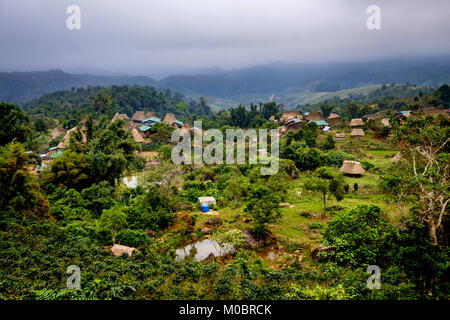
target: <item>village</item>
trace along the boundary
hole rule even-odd
[[[306,124],[314,123],[322,133],[332,134],[335,141],[344,141],[348,140],[350,144],[360,140],[366,135],[369,120],[386,128],[390,128],[389,118],[372,115],[366,115],[360,118],[354,118],[345,123],[337,113],[331,113],[325,118],[319,110],[312,110],[307,112],[295,111],[286,111],[282,113],[278,119],[272,115],[268,121],[277,125],[280,138],[290,131],[296,131]],[[143,144],[150,143],[152,134],[156,132],[155,127],[156,124],[162,124],[175,129],[179,129],[180,137],[187,132],[196,133],[201,135],[205,134],[205,131],[178,120],[174,114],[168,113],[161,119],[156,113],[151,111],[136,111],[131,118],[124,114],[117,112],[110,121],[121,120],[124,122],[123,128],[127,131],[131,133],[133,138],[136,143]],[[58,145],[49,148],[46,152],[39,155],[42,161],[41,165],[31,167],[30,169],[35,172],[40,172],[49,166],[53,159],[57,158],[62,154],[63,150],[69,146],[71,133],[79,129],[83,137],[83,141],[86,141],[85,130],[85,124],[88,119],[82,119],[79,126],[74,127],[66,131],[60,128],[53,129],[49,139],[63,138]],[[440,106],[425,105],[418,110],[414,111],[407,110],[395,113],[395,118],[403,120],[417,113],[428,115],[436,115],[440,114],[448,118],[450,112],[449,108],[445,110]],[[363,174],[364,170],[359,162],[347,160],[340,171],[347,174],[352,174],[352,172],[359,172],[355,174]],[[150,153],[152,156],[146,159],[153,165],[157,164],[155,157],[156,153]],[[400,154],[398,153],[393,157],[392,161],[398,161]],[[31,164],[36,163],[35,159],[31,159]],[[252,141],[246,141],[247,145]],[[243,127],[244,132],[248,131]]]

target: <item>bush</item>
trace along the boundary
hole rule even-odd
[[[360,206],[348,212],[341,213],[337,214],[333,220],[329,222],[324,233],[324,239],[328,245],[333,245],[337,247],[336,251],[327,254],[335,257],[338,263],[346,264],[350,264],[356,267],[360,267],[366,265],[377,264],[380,254],[383,237],[388,229],[388,221],[386,217],[377,206]]]
[[[134,230],[126,229],[118,232],[116,238],[116,242],[120,244],[133,247],[137,247],[147,242],[148,238],[145,232],[141,230]]]
[[[373,168],[374,168],[374,165],[371,163],[365,160],[364,160],[362,161],[361,162],[362,167],[363,165],[364,170],[368,171]]]

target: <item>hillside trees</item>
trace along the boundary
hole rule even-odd
[[[336,246],[336,252],[328,255],[333,255],[338,263],[354,265],[355,267],[366,266],[379,263],[383,237],[388,228],[388,223],[387,216],[376,206],[360,206],[350,211],[338,214],[333,220],[329,222],[324,233],[324,239],[326,244],[332,246]]]
[[[333,106],[326,103],[324,103],[320,105],[320,108],[322,112],[322,114],[324,118],[328,118],[330,114],[333,109]]]
[[[249,191],[247,203],[244,211],[249,213],[255,220],[253,228],[253,233],[258,237],[264,238],[263,237],[267,236],[268,231],[267,226],[268,223],[272,222],[281,217],[281,213],[279,208],[279,204],[282,200],[277,196],[268,188],[264,186],[258,186]]]
[[[0,146],[5,145],[15,139],[20,142],[25,142],[25,141],[30,133],[30,129],[26,126],[28,122],[28,117],[21,111],[17,105],[2,103],[0,103]]]
[[[450,107],[450,87],[446,84],[442,86],[435,92],[435,94],[438,98],[441,104],[446,108]]]
[[[24,216],[36,214],[41,215],[48,211],[48,202],[39,191],[39,186],[34,177],[28,172],[27,165],[28,156],[25,152],[21,143],[13,143],[5,147],[0,147],[0,210],[10,210],[17,214],[21,214]]]
[[[444,217],[448,215],[448,205],[450,201],[449,169],[450,163],[450,127],[447,120],[427,117],[417,119],[409,118],[406,123],[394,126],[392,142],[402,150],[402,161],[392,169],[395,173],[397,184],[393,181],[389,182],[391,176],[384,177],[385,185],[394,185],[402,194],[410,195],[416,197],[419,214],[419,221],[427,227],[432,242],[437,245],[439,241],[438,236]]]
[[[103,118],[98,124],[93,127],[92,139],[85,142],[82,141],[82,137],[79,135],[75,142],[81,143],[81,152],[83,152],[88,164],[88,173],[91,183],[98,183],[102,181],[108,181],[111,185],[120,178],[127,169],[142,167],[142,162],[135,152],[139,150],[139,145],[135,143],[130,133],[123,129],[123,121],[118,120],[111,123],[107,120]],[[70,145],[70,149],[77,149],[78,147],[73,140]]]
[[[109,209],[103,211],[102,215],[100,216],[99,223],[99,228],[104,228],[110,231],[112,236],[112,241],[114,245],[115,243],[116,236],[118,232],[126,227],[126,222],[127,216],[123,209],[116,206]]]
[[[47,186],[51,184],[61,188],[67,187],[68,188],[73,188],[79,191],[83,189],[89,185],[88,164],[84,155],[69,150],[65,150],[62,155],[53,161],[49,170],[45,170],[42,175],[42,178]]]
[[[191,101],[185,102],[182,95],[178,93],[173,94],[156,90],[154,87],[142,86],[114,85],[110,87],[91,86],[87,88],[75,88],[71,90],[60,91],[43,95],[39,98],[33,99],[25,104],[24,108],[30,116],[36,115],[46,118],[60,118],[62,122],[71,121],[64,126],[67,130],[77,125],[80,120],[87,114],[93,113],[97,119],[103,114],[126,113],[130,118],[137,110],[156,112],[161,117],[168,112],[175,114],[177,118],[186,119],[195,115],[204,116],[210,115],[211,111],[208,104]]]
[[[327,199],[332,195],[339,201],[343,199],[345,193],[344,186],[344,181],[342,175],[334,172],[333,170],[327,167],[320,167],[315,171],[313,176],[306,181],[304,185],[305,189],[321,193],[323,201],[323,206],[324,214],[326,211]]]

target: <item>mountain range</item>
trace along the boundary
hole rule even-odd
[[[365,86],[375,88],[382,83],[410,83],[422,86],[434,86],[450,82],[450,56],[437,57],[399,58],[380,61],[343,63],[309,64],[278,63],[230,70],[212,69],[206,73],[191,75],[172,75],[159,80],[146,76],[141,76],[78,74],[73,74],[58,70],[23,72],[0,72],[0,101],[15,103],[22,105],[31,99],[51,92],[70,89],[74,87],[126,85],[153,86],[160,89],[170,89],[195,99],[201,96],[206,96],[214,108],[226,108],[239,103],[260,102],[272,99],[285,104],[287,108],[307,102],[312,97],[332,97],[334,92],[345,92],[351,89]]]

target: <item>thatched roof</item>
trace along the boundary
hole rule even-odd
[[[142,111],[136,111],[132,117],[132,120],[137,121],[143,121],[145,118],[146,120],[145,113]]]
[[[172,125],[176,120],[177,122],[177,120],[174,114],[170,113],[166,113],[166,114],[163,120],[163,123],[167,125]]]
[[[324,120],[324,119],[320,111],[315,110],[311,110],[307,116],[306,115],[306,120],[311,121],[317,121]]]
[[[386,127],[389,127],[390,123],[389,124],[389,120],[388,118],[384,118],[382,119],[381,120],[381,124]]]
[[[132,120],[137,121],[142,121],[149,118],[155,118],[157,117],[156,113],[152,112],[150,112],[136,111],[132,117]]]
[[[339,118],[340,120],[340,116],[339,115],[334,113],[330,113],[329,117],[326,119],[332,119]]]
[[[152,118],[156,118],[159,116],[154,112],[145,112],[145,119]]]
[[[352,137],[360,137],[365,135],[364,130],[362,129],[353,129],[350,135]]]
[[[118,244],[115,244],[111,249],[111,250],[115,256],[120,256],[124,253],[128,254],[129,257],[132,257],[135,252],[137,251],[136,248],[126,246]]]
[[[117,112],[112,119],[111,122],[113,122],[118,119],[121,120],[129,119],[127,115],[125,114],[121,114]]]
[[[58,144],[58,148],[61,149],[67,148],[68,147],[70,143],[70,139],[71,133],[75,131],[79,127],[74,127],[66,132],[62,141]],[[84,142],[84,144],[87,140],[84,130],[80,130],[81,132],[82,138],[82,142]]]
[[[343,124],[343,122],[339,115],[332,113],[331,113],[329,117],[328,117],[326,121],[332,126],[339,126]]]
[[[303,120],[303,114],[299,111],[287,111],[289,112],[284,112],[281,117],[280,120],[282,122],[288,121],[292,119],[297,118],[300,120]],[[275,117],[272,119],[275,120]]]
[[[360,118],[356,118],[351,120],[350,125],[352,127],[360,126],[364,126],[364,123],[362,119]]]
[[[398,152],[395,156],[391,158],[391,162],[395,163],[399,161],[400,161],[401,157],[402,157],[400,152]]]
[[[136,128],[133,128],[131,131],[132,134],[135,141],[135,142],[140,143],[144,143],[145,141],[145,140],[141,135]]]
[[[340,139],[345,139],[345,134],[341,133],[336,133],[335,136],[335,138]]]
[[[352,175],[360,175],[365,173],[365,171],[360,162],[354,161],[345,160],[343,163],[342,167],[338,170],[341,172],[345,174]]]

